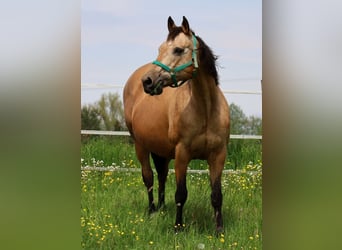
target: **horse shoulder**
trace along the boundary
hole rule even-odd
[[[182,135],[182,132],[186,126],[188,125],[183,123],[184,117],[184,113],[187,106],[189,104],[190,98],[189,90],[187,85],[183,85],[183,86],[178,88],[174,90],[174,95],[169,98],[168,113],[168,125],[169,123],[168,132],[168,136],[171,143],[175,145],[178,143]]]
[[[152,67],[152,66],[151,62],[140,67],[134,71],[128,79],[124,87],[123,93],[124,113],[126,124],[128,129],[132,135],[132,117],[134,109],[137,103],[142,98],[143,94],[143,89],[142,85],[141,80],[142,75],[149,71]]]
[[[190,105],[183,110],[181,117],[178,122],[178,137],[180,142],[187,146],[191,153],[200,158],[205,158],[208,152],[218,152],[225,151],[227,142],[229,135],[229,106],[221,91],[219,92],[217,106],[212,109],[212,113],[206,118],[201,115]]]

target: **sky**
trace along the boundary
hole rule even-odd
[[[226,1],[222,0],[200,1],[190,0],[173,2],[150,0],[143,1],[135,0],[113,1],[105,0],[82,0],[81,41],[81,104],[93,103],[98,100],[103,93],[112,92],[117,92],[121,95],[123,86],[131,74],[140,66],[156,59],[159,45],[165,40],[168,33],[167,26],[167,20],[170,15],[177,25],[181,25],[182,17],[186,16],[192,29],[202,38],[218,57],[218,70],[221,90],[227,90],[261,92],[262,66],[262,0]],[[229,103],[233,102],[241,107],[246,115],[262,116],[262,101],[261,95],[243,94],[225,94]]]

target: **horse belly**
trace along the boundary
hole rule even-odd
[[[132,122],[133,132],[136,143],[138,143],[150,152],[152,152],[160,156],[168,158],[174,158],[174,146],[169,140],[167,127],[159,125],[158,127],[158,122],[151,122],[155,119],[135,119],[138,117],[134,117]]]
[[[137,136],[139,137],[135,140],[150,152],[154,153],[162,157],[168,158],[170,159],[174,158],[174,147],[166,140],[150,137],[146,137],[143,135],[141,136]]]

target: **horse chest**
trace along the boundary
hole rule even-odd
[[[210,130],[206,130],[201,133],[195,133],[191,136],[186,138],[183,138],[182,142],[184,143],[192,155],[196,158],[206,158],[209,152],[215,151],[218,148],[222,146],[222,138],[212,131]]]

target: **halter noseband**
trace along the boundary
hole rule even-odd
[[[176,73],[179,72],[192,65],[194,65],[195,70],[193,71],[193,75],[195,75],[197,68],[198,70],[197,51],[196,47],[197,43],[197,40],[195,36],[195,35],[192,34],[193,45],[192,56],[192,60],[186,63],[181,65],[174,68],[171,68],[157,60],[156,60],[151,63],[159,66],[166,71],[170,73],[171,77],[171,78],[173,82],[170,86],[171,87],[178,87],[182,85],[182,84],[186,82],[186,80],[182,81],[179,85],[176,77]]]

